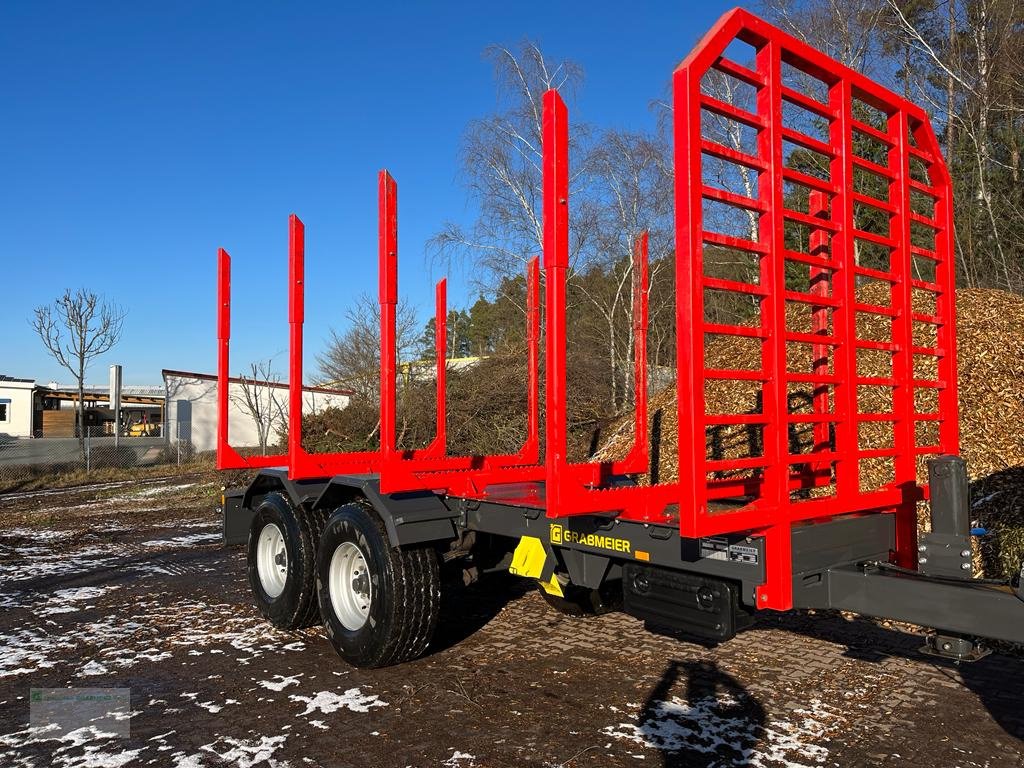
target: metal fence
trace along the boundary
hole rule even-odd
[[[45,476],[114,468],[125,469],[158,465],[185,465],[195,461],[199,458],[190,440],[184,437],[174,421],[159,424],[130,426],[120,435],[112,435],[109,426],[86,427],[83,437],[68,436],[54,437],[39,433],[32,437],[16,437],[0,434],[0,483]]]

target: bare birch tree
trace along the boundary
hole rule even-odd
[[[287,390],[282,384],[280,375],[272,370],[272,360],[269,360],[254,362],[250,365],[249,375],[241,374],[240,379],[240,391],[232,395],[232,399],[244,413],[252,419],[257,431],[257,436],[261,455],[267,455],[272,436],[283,430],[286,421],[285,406],[287,402]]]
[[[582,69],[572,61],[550,61],[535,44],[525,40],[517,50],[493,45],[484,53],[494,66],[498,98],[498,113],[471,122],[464,136],[462,151],[462,174],[480,213],[469,228],[448,221],[430,243],[436,256],[446,261],[469,257],[474,264],[474,280],[485,289],[491,289],[502,278],[522,273],[526,261],[542,250],[543,238],[541,184],[542,94],[555,87],[570,101],[583,79]],[[576,194],[588,181],[586,158],[588,153],[589,129],[575,122],[570,133],[571,179],[570,264],[574,264],[591,236],[593,213]]]

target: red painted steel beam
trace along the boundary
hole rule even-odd
[[[304,223],[293,213],[289,218],[289,324],[290,334],[289,407],[289,424],[288,443],[289,453],[294,456],[302,453],[303,369],[304,280]]]
[[[568,205],[569,183],[568,150],[568,115],[566,105],[556,90],[547,90],[542,99],[543,180],[542,199],[546,301],[546,358],[545,447],[547,515],[560,516],[563,490],[566,485],[564,475],[567,455],[566,326],[566,284],[568,265]]]
[[[446,384],[447,378],[447,306],[446,279],[442,279],[436,284],[435,291],[435,382],[436,416],[435,437],[425,453],[431,456],[442,456],[446,453],[447,434]]]
[[[398,245],[397,240],[397,184],[387,170],[381,170],[378,177],[378,218],[380,341],[380,450],[384,464],[382,470],[385,474],[396,459],[396,387],[397,365],[396,330]]]

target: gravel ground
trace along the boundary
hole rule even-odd
[[[524,582],[503,578],[449,595],[437,640],[426,658],[397,668],[373,671],[352,670],[337,658],[319,631],[281,633],[263,623],[249,601],[242,551],[220,547],[215,478],[197,477],[0,497],[0,766],[99,768],[146,765],[203,768],[218,766],[730,766],[1024,766],[1024,662],[999,655],[959,668],[918,655],[919,638],[830,614],[765,617],[758,627],[715,649],[648,634],[639,622],[622,615],[573,620],[552,612]],[[29,722],[29,689],[66,686],[130,688],[130,738],[115,738],[99,727],[86,727],[59,737]]]

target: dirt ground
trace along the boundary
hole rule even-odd
[[[712,649],[649,634],[639,622],[621,615],[575,620],[552,612],[526,584],[507,577],[450,595],[432,652],[417,662],[386,670],[356,671],[339,660],[319,631],[281,634],[263,623],[248,599],[243,552],[220,546],[215,478],[203,475],[0,497],[0,767],[106,768],[149,765],[188,768],[271,766],[758,766],[1021,766],[1024,762],[1024,661],[997,655],[960,668],[918,655],[919,638],[831,615],[772,616],[728,644]],[[116,738],[95,727],[56,737],[29,722],[29,689],[66,686],[131,688],[130,738]]]

